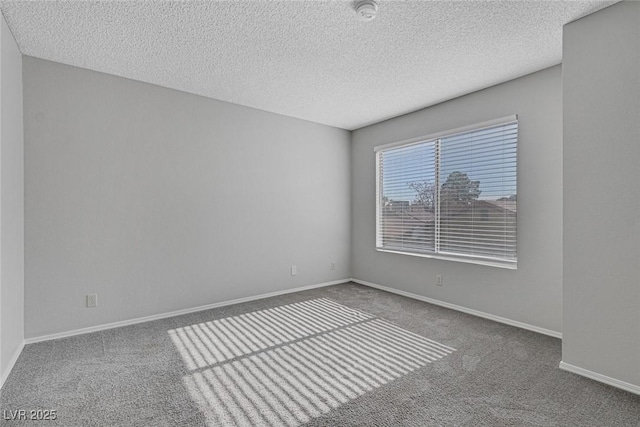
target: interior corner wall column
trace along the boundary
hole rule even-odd
[[[0,386],[4,383],[23,347],[24,341],[24,195],[23,128],[22,55],[2,15],[0,13],[0,43],[1,47],[0,64]]]
[[[640,179],[640,34],[640,3],[628,1],[619,3],[564,26],[563,57],[563,188],[563,367],[635,391],[640,391],[640,193],[638,186]]]

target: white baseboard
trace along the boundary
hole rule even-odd
[[[557,338],[562,338],[562,333],[544,328],[517,321],[506,318],[457,305],[437,300],[412,293],[381,285],[353,278],[350,281],[360,284],[400,295],[432,304],[484,318],[539,333]]]
[[[561,361],[559,365],[560,369],[606,384],[632,393],[640,395],[640,386],[629,383],[613,378],[588,370]]]
[[[24,339],[22,342],[16,350],[13,355],[7,367],[6,372],[3,372],[1,376],[0,377],[0,389],[2,388],[5,382],[15,365],[24,347],[25,343]]]
[[[186,309],[121,321],[89,327],[63,332],[25,339],[25,344],[31,344],[39,342],[62,338],[116,328],[141,323],[182,315],[206,310],[231,305],[297,292],[344,283],[350,280],[349,278],[339,280],[303,286],[290,289],[230,300],[205,305]]]

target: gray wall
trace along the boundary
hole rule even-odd
[[[0,118],[0,377],[3,381],[9,373],[10,364],[15,360],[16,353],[21,349],[24,339],[24,217],[23,128],[22,67],[22,56],[4,19],[0,13],[0,45],[1,49],[0,60]]]
[[[318,283],[348,278],[350,273],[350,135],[347,131],[30,57],[24,57],[25,148],[25,243],[26,269],[25,282],[26,338],[39,336]],[[99,294],[99,307],[85,309],[85,294]],[[298,276],[290,277],[290,265],[298,266]],[[336,271],[330,270],[330,261],[336,261]]]
[[[352,160],[352,273],[355,278],[417,294],[555,331],[561,331],[562,277],[562,128],[561,68],[557,66],[410,114],[357,130],[353,133]],[[374,146],[442,131],[506,116],[513,114],[519,115],[518,212],[518,270],[511,270],[375,251],[375,170]],[[443,275],[444,287],[435,287],[435,274]]]
[[[640,193],[637,187],[640,180],[640,2],[623,2],[569,24],[564,27],[563,55],[564,179],[564,277],[563,362],[590,371],[640,386]]]

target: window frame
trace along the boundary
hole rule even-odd
[[[448,253],[413,250],[402,250],[382,247],[381,224],[381,207],[382,196],[380,168],[380,153],[390,149],[403,147],[435,141],[439,141],[440,139],[471,131],[479,131],[483,129],[515,122],[518,123],[518,129],[516,145],[516,195],[518,191],[518,164],[519,126],[517,114],[444,131],[380,145],[374,147],[375,157],[375,247],[376,251],[435,259],[459,262],[517,270],[518,223],[516,219],[516,260],[498,259],[477,255]],[[436,163],[436,181],[439,186],[439,179],[440,159]],[[440,221],[439,217],[440,212],[436,209],[436,222]]]

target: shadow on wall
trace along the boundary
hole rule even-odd
[[[298,426],[324,414],[364,394],[452,353],[455,349],[412,333],[365,312],[355,310],[325,298],[320,298],[174,329],[168,332],[191,373],[183,378],[184,384],[206,418],[209,425],[227,425]]]

